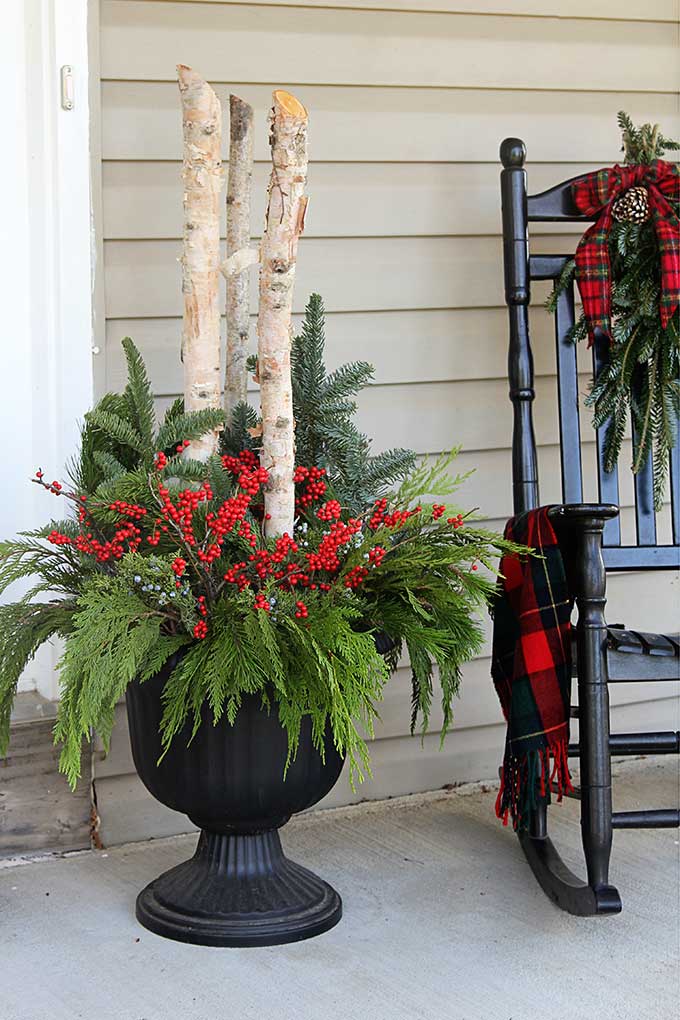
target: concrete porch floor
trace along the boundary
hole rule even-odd
[[[663,1020],[677,1016],[680,987],[680,873],[677,829],[615,833],[612,875],[625,904],[618,917],[581,920],[558,912],[536,886],[512,833],[499,826],[493,815],[494,790],[477,786],[310,814],[289,823],[283,838],[288,854],[326,877],[343,896],[345,915],[337,928],[309,942],[269,949],[228,950],[193,947],[164,940],[139,927],[134,918],[135,895],[149,880],[193,853],[194,835],[28,862],[5,862],[0,869],[2,1020],[365,1020],[586,1020]],[[658,758],[616,765],[615,807],[675,806],[678,798],[678,761]],[[580,874],[578,804],[572,800],[551,812],[554,840]]]

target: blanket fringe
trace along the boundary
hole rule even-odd
[[[574,792],[568,765],[568,741],[566,737],[545,748],[531,751],[521,757],[507,754],[501,769],[501,783],[496,803],[496,815],[506,826],[511,818],[514,830],[523,830],[527,828],[541,798],[546,798],[555,787],[558,803],[565,794]]]

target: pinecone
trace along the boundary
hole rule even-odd
[[[615,201],[612,210],[612,216],[616,221],[638,224],[645,222],[649,217],[649,202],[647,189],[641,185],[630,188]]]

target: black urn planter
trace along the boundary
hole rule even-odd
[[[172,659],[152,680],[130,684],[126,695],[132,750],[137,772],[150,793],[166,806],[185,814],[202,830],[194,857],[154,879],[137,897],[136,916],[142,925],[157,934],[183,942],[216,946],[268,946],[303,940],[329,930],[342,916],[341,898],[330,885],[283,854],[278,831],[292,815],[318,802],[336,784],[344,761],[327,738],[324,762],[312,743],[309,719],[303,721],[298,753],[283,780],[288,743],[274,706],[269,714],[258,696],[245,696],[233,727],[223,717],[215,727],[208,709],[194,739],[189,745],[190,727],[177,734],[162,762],[159,731],[162,688],[176,660]]]

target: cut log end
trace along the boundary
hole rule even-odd
[[[253,110],[252,106],[242,99],[234,94],[230,94],[229,98],[230,106],[230,111],[232,115],[236,115],[245,116],[249,118],[253,116]]]
[[[187,88],[191,85],[203,81],[200,77],[189,65],[179,64],[176,67],[180,88]]]
[[[230,143],[235,146],[244,145],[247,151],[244,156],[248,162],[252,162],[252,135],[254,112],[252,106],[234,94],[230,94],[229,100],[230,108]],[[251,173],[251,167],[247,166],[243,172]],[[234,153],[234,158],[241,153]],[[230,152],[230,161],[233,156]],[[238,168],[232,168],[238,172]]]
[[[186,65],[177,64],[178,85],[183,105],[184,120],[194,120],[201,115],[204,119],[212,118],[219,129],[221,125],[222,115],[221,105],[217,96],[210,84],[191,68]],[[206,134],[213,134],[216,128],[204,129]]]
[[[274,106],[279,109],[282,115],[307,121],[308,117],[307,111],[303,105],[296,97],[284,90],[275,90],[273,96]]]

